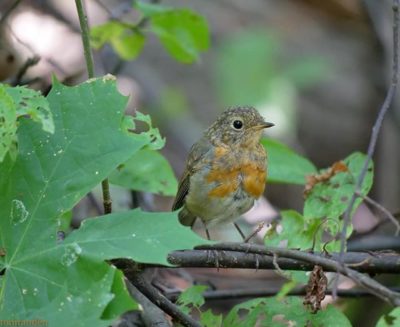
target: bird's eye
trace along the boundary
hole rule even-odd
[[[238,120],[234,120],[232,126],[236,129],[238,130],[242,129],[243,125],[243,122],[242,121],[237,119]]]

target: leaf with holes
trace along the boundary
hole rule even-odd
[[[364,154],[357,152],[344,159],[344,163],[347,167],[347,171],[339,172],[327,180],[316,184],[312,189],[306,199],[304,209],[304,215],[306,219],[315,219],[330,218],[335,219],[344,213],[355,190],[355,185],[360,174],[366,158]],[[367,173],[363,182],[360,192],[363,196],[367,195],[373,183],[373,163],[370,162]],[[362,199],[358,198],[352,211],[354,211],[362,201]]]
[[[233,326],[238,327],[257,326],[261,323],[264,326],[278,327],[285,326],[315,326],[334,327],[338,326],[345,327],[351,327],[351,324],[345,315],[331,305],[328,305],[326,309],[319,311],[315,314],[307,310],[304,306],[300,297],[287,297],[281,301],[275,298],[263,298],[251,300],[237,305],[231,310],[224,320],[223,326],[229,327]]]
[[[340,218],[346,210],[352,196],[355,191],[355,187],[359,174],[360,174],[366,158],[364,154],[357,152],[352,154],[342,161],[345,169],[341,169],[334,173],[329,174],[329,178],[323,180],[314,184],[307,194],[303,213],[306,220],[311,221],[316,220],[323,224],[323,229],[331,235],[329,239],[333,239],[342,228],[343,223]],[[360,192],[363,196],[367,195],[373,183],[373,163],[370,161],[367,173],[363,182]],[[339,250],[339,242],[333,242],[326,248],[330,251]],[[362,198],[357,198],[353,208],[352,215],[362,202]],[[326,175],[326,170],[321,170],[319,173],[320,177]],[[347,235],[349,236],[352,231],[352,226],[348,226]],[[329,172],[332,170],[330,167]]]
[[[43,130],[49,133],[54,133],[54,124],[52,114],[47,99],[38,92],[34,90],[21,86],[15,87],[7,87],[7,91],[13,99],[16,105],[17,115],[19,117],[23,116],[27,116],[34,121],[41,123]]]
[[[147,143],[146,139],[122,128],[123,114],[127,99],[118,92],[113,78],[106,77],[91,80],[76,87],[66,87],[55,81],[48,98],[55,126],[54,134],[47,133],[30,119],[21,119],[18,131],[19,155],[14,163],[8,155],[0,166],[0,218],[0,247],[5,253],[0,262],[5,271],[0,292],[0,312],[4,319],[27,319],[39,312],[41,318],[59,322],[59,326],[108,325],[108,321],[99,318],[112,297],[120,297],[123,292],[113,293],[113,282],[115,271],[107,264],[84,255],[79,244],[60,244],[57,240],[58,220],[95,186],[111,173],[116,167],[127,160]]]

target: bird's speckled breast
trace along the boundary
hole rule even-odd
[[[245,149],[239,155],[235,155],[226,147],[216,147],[213,154],[209,153],[214,157],[212,161],[207,167],[193,174],[190,179],[190,191],[186,199],[186,205],[190,211],[201,218],[207,224],[209,221],[212,225],[227,221],[234,220],[244,213],[251,209],[255,200],[261,196],[265,188],[266,168],[266,155],[263,147],[259,145],[262,148],[252,152],[251,149]]]

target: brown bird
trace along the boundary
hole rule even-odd
[[[256,199],[262,195],[265,188],[266,176],[266,153],[260,141],[264,129],[275,125],[265,121],[256,109],[252,107],[234,107],[223,112],[214,124],[207,129],[201,139],[192,146],[186,162],[186,167],[179,184],[178,191],[171,210],[176,210],[183,207],[179,214],[179,220],[183,225],[192,226],[198,216],[202,220],[206,228],[207,235],[209,239],[208,226],[229,222],[233,222],[240,216],[252,208]],[[240,234],[244,237],[236,223],[235,225]]]

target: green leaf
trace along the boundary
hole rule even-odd
[[[342,228],[343,222],[340,218],[346,210],[349,204],[351,198],[355,190],[355,186],[359,175],[363,167],[366,156],[361,153],[357,152],[348,156],[343,162],[348,171],[337,172],[324,181],[316,183],[307,196],[304,207],[304,218],[308,221],[319,221],[320,224],[325,220],[323,228],[330,236],[332,240]],[[373,163],[369,162],[369,167],[361,188],[361,195],[367,195],[373,183]],[[326,250],[334,251],[339,249],[339,241],[330,243]],[[352,213],[353,214],[362,201],[362,198],[358,197],[355,202]],[[353,229],[351,225],[346,232],[349,237]],[[326,174],[328,170],[321,170],[319,174]]]
[[[93,48],[98,49],[105,45],[108,41],[121,58],[125,60],[133,60],[139,55],[142,50],[145,43],[145,37],[138,29],[135,25],[133,25],[117,21],[111,21],[102,25],[96,26],[91,29],[91,44]]]
[[[204,291],[208,289],[208,286],[202,285],[195,285],[188,288],[183,292],[180,294],[177,300],[177,304],[181,306],[192,306],[198,308],[200,308],[205,302],[203,295]]]
[[[315,235],[318,231],[319,221],[308,221],[299,213],[293,210],[288,210],[284,211],[281,211],[282,220],[275,228],[275,232],[268,235],[265,239],[265,244],[269,246],[282,246],[284,245],[288,248],[297,248],[301,250],[311,249]],[[321,234],[322,230],[318,233]]]
[[[116,269],[114,276],[114,278],[111,290],[114,294],[121,294],[121,296],[115,297],[109,302],[102,315],[102,319],[113,319],[130,310],[135,310],[140,309],[138,305],[132,298],[129,294],[124,280],[124,276],[122,272]]]
[[[222,326],[223,317],[222,314],[217,315],[213,313],[211,309],[206,310],[208,311],[202,312],[200,314],[200,321],[203,327],[218,327]]]
[[[15,87],[7,87],[7,91],[13,99],[16,105],[17,115],[18,117],[22,116],[27,115],[34,121],[41,123],[43,130],[49,133],[54,133],[54,124],[52,114],[47,99],[38,92],[34,90],[21,86]]]
[[[109,180],[113,184],[135,190],[171,196],[175,195],[177,191],[177,181],[169,162],[157,151],[149,149],[142,149],[110,175]]]
[[[165,144],[166,140],[161,136],[158,128],[154,128],[152,125],[151,117],[136,110],[136,114],[132,121],[133,125],[133,128],[135,128],[135,124],[134,121],[143,122],[147,125],[148,129],[147,131],[140,133],[139,137],[143,137],[147,144],[146,147],[153,150],[157,150],[162,148]]]
[[[377,327],[392,327],[399,326],[400,324],[400,308],[396,308],[389,312],[389,313],[382,316],[379,320],[376,326]]]
[[[158,4],[155,4],[142,1],[135,1],[134,6],[146,17],[150,17],[156,14],[162,13],[166,11],[172,10],[172,8]]]
[[[318,219],[327,218],[336,219],[344,213],[355,190],[355,185],[364,163],[366,156],[361,153],[357,152],[344,159],[344,163],[347,167],[349,171],[337,173],[327,180],[316,184],[306,198],[304,209],[304,217],[307,219]],[[362,195],[367,195],[372,185],[373,179],[373,164],[371,161],[361,189]],[[359,197],[356,201],[353,212],[363,200]],[[326,172],[323,169],[320,174]]]
[[[250,327],[257,326],[260,321],[258,321],[260,316],[265,312],[267,303],[267,299],[255,299],[241,303],[233,307],[223,321],[223,327]]]
[[[7,93],[7,88],[4,84],[0,84],[0,163],[2,162],[12,146],[12,145],[16,140],[17,123],[16,122],[17,117],[16,108],[15,104],[11,96]]]
[[[65,240],[65,245],[72,247],[78,245],[82,252],[93,257],[103,260],[123,257],[144,263],[154,263],[170,265],[167,260],[167,254],[172,251],[193,248],[194,246],[207,243],[207,241],[199,237],[188,228],[179,223],[176,212],[166,212],[148,213],[137,209],[131,211],[111,214],[84,221],[79,229],[71,233]]]
[[[14,163],[8,156],[0,166],[0,218],[0,247],[6,251],[6,256],[2,258],[2,266],[6,268],[0,295],[0,308],[2,317],[13,319],[22,319],[33,316],[40,309],[40,317],[55,322],[59,316],[59,325],[78,325],[85,326],[86,316],[94,318],[89,325],[105,325],[100,318],[102,312],[112,297],[112,286],[114,273],[111,267],[99,260],[95,261],[83,254],[78,244],[58,244],[56,235],[58,228],[58,219],[107,176],[120,164],[129,159],[132,155],[146,144],[146,140],[136,134],[128,133],[121,126],[123,114],[127,99],[116,90],[115,80],[106,77],[91,80],[76,87],[66,87],[55,81],[48,98],[54,121],[55,129],[54,135],[44,132],[39,125],[28,119],[22,119],[18,131],[19,155]],[[67,302],[69,294],[77,301],[64,306],[59,312],[60,301]],[[82,300],[85,304],[83,308],[77,309]],[[107,279],[104,286],[100,285],[103,278]],[[88,301],[95,296],[96,300]]]
[[[265,138],[260,141],[268,153],[268,173],[267,180],[271,183],[286,183],[304,185],[306,181],[305,177],[316,172],[316,168],[310,161],[296,153],[285,145],[275,140]]]
[[[188,9],[174,9],[172,10],[163,10],[157,13],[151,13],[151,31],[158,36],[161,42],[169,54],[177,60],[187,64],[198,60],[199,53],[208,49],[209,45],[209,37],[208,26],[205,18]]]
[[[283,327],[288,325],[317,327],[321,326],[328,327],[334,327],[338,326],[345,327],[351,327],[351,323],[343,313],[331,305],[328,305],[326,309],[319,311],[315,314],[312,313],[305,308],[300,297],[287,297],[280,301],[275,298],[264,298],[251,300],[235,306],[229,313],[225,319],[223,326],[230,327],[249,327],[258,325],[276,327]]]

